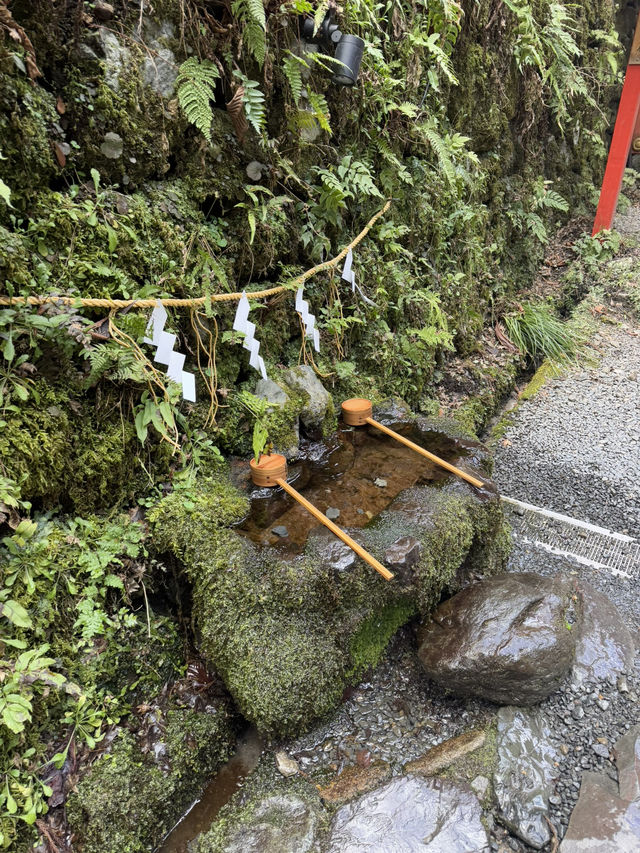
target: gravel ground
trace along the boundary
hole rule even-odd
[[[640,374],[640,330],[626,323],[621,327],[602,326],[593,344],[605,352],[598,364],[574,370],[549,382],[533,399],[521,405],[496,454],[495,478],[502,494],[640,538]]]

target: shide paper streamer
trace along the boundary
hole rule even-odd
[[[185,355],[175,351],[174,348],[177,338],[175,334],[169,333],[163,330],[168,317],[166,309],[159,300],[152,313],[147,326],[144,342],[157,347],[154,360],[167,367],[166,375],[171,380],[181,385],[183,398],[191,402],[196,402],[195,375],[184,370]]]
[[[315,316],[309,312],[309,305],[307,301],[303,299],[303,289],[301,286],[296,293],[295,309],[299,314],[305,327],[305,332],[307,337],[313,340],[314,349],[319,353],[319,333],[315,326]]]
[[[376,303],[371,300],[365,295],[360,287],[356,283],[355,276],[355,272],[352,268],[353,260],[352,250],[350,249],[346,255],[345,262],[341,278],[351,284],[353,294],[357,291],[364,302],[373,307],[378,307]]]
[[[250,305],[245,292],[243,292],[239,302],[233,325],[233,330],[244,333],[245,337],[242,346],[250,352],[250,356],[249,363],[254,369],[259,370],[264,380],[268,378],[265,365],[263,359],[259,354],[260,344],[255,338],[256,325],[248,320]]]

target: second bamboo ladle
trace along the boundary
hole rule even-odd
[[[372,405],[369,400],[361,398],[354,398],[342,402],[343,419],[347,425],[354,426],[370,425],[386,434],[440,466],[468,482],[477,488],[483,488],[484,483],[471,475],[454,466],[380,423],[372,419]]]
[[[261,455],[257,463],[253,458],[250,462],[251,476],[255,485],[262,487],[268,487],[279,486],[290,495],[312,515],[340,539],[387,580],[391,580],[394,575],[326,516],[291,486],[286,480],[287,472],[286,460],[284,456],[277,454]]]

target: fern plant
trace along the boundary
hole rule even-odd
[[[190,57],[180,66],[177,78],[177,94],[179,102],[188,120],[192,124],[204,135],[207,140],[211,142],[211,127],[213,120],[211,101],[215,99],[215,87],[220,75],[217,65],[208,60],[200,60],[195,57]]]
[[[234,71],[234,75],[239,79],[244,90],[243,97],[243,104],[247,120],[248,120],[258,134],[261,134],[266,124],[266,118],[264,105],[265,97],[259,87],[259,83],[250,79],[240,71]]]
[[[242,34],[244,43],[261,68],[266,56],[266,17],[262,0],[234,0],[231,5],[232,13],[242,24]]]

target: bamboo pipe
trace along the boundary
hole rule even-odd
[[[342,402],[343,417],[346,424],[352,426],[370,425],[393,438],[436,464],[442,467],[478,488],[483,488],[485,484],[478,479],[433,454],[406,438],[390,429],[372,418],[372,405],[370,400],[355,398]]]
[[[261,456],[258,464],[252,459],[250,463],[252,481],[259,486],[279,486],[295,499],[305,509],[387,580],[391,580],[395,576],[347,534],[329,519],[286,481],[287,470],[285,457],[278,454],[271,454],[267,456]]]

